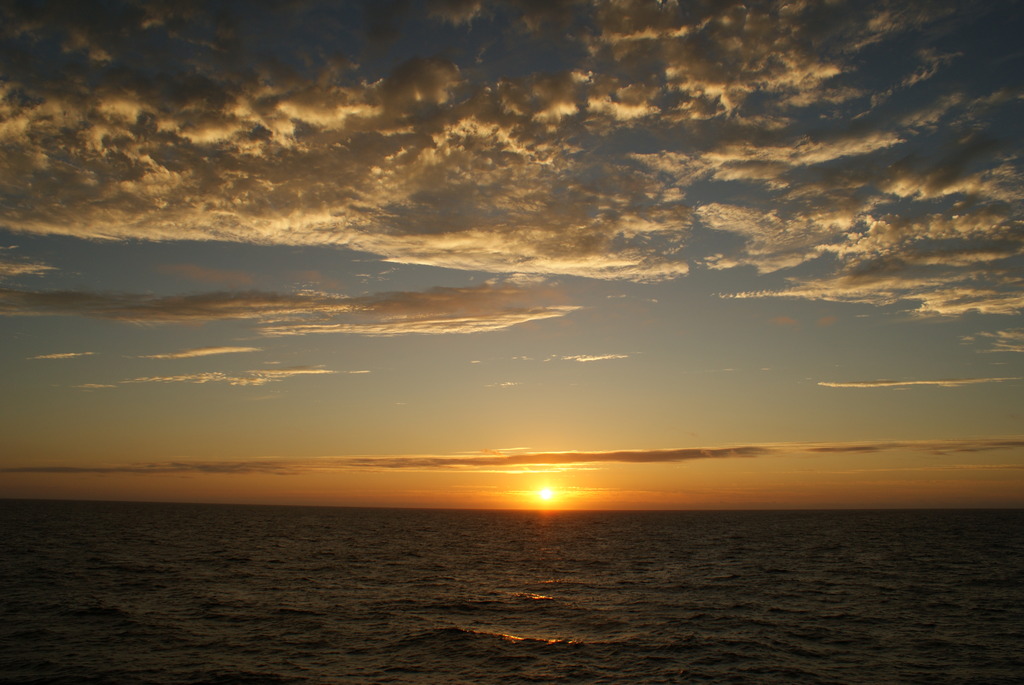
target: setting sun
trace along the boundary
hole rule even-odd
[[[0,525],[4,592],[17,600],[0,607],[0,682],[113,682],[144,673],[153,681],[365,682],[674,681],[939,682],[1020,682],[1023,622],[1024,488],[1024,0],[307,0],[287,2],[98,0],[0,0]]]

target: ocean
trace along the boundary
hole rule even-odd
[[[202,683],[542,683],[1024,683],[1024,510],[714,512],[559,512],[424,510],[0,500],[0,681],[7,683],[197,684]]]

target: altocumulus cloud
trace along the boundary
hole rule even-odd
[[[346,246],[395,262],[499,273],[561,274],[642,281],[681,277],[693,268],[783,272],[789,286],[746,294],[913,306],[924,314],[1015,313],[1024,306],[1019,265],[1022,253],[1021,77],[1015,3],[935,0],[740,3],[711,0],[536,3],[523,0],[431,0],[421,3],[191,3],[184,7],[124,0],[89,6],[65,0],[42,4],[6,3],[0,11],[5,50],[0,91],[0,204],[5,225],[16,231],[107,239],[187,239]],[[415,35],[421,53],[398,63],[379,58],[379,46]],[[508,68],[523,55],[551,55],[543,74]],[[713,252],[691,247],[694,232],[727,238]],[[963,45],[960,32],[997,37]],[[43,264],[6,267],[36,274]],[[497,40],[497,30],[514,31],[514,39]]]

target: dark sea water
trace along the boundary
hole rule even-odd
[[[1024,511],[722,512],[503,512],[20,501],[0,501],[0,682],[13,683],[1024,683]]]

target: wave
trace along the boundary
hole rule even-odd
[[[522,516],[455,512],[330,511],[313,531],[303,509],[179,507],[190,516],[168,517],[160,507],[107,504],[99,517],[90,503],[17,503],[1,508],[9,543],[0,563],[6,581],[0,624],[0,682],[189,685],[204,683],[515,683],[732,682],[767,684],[833,682],[868,685],[878,682],[1017,683],[1021,669],[1019,616],[1024,603],[1024,513],[963,512],[941,516],[764,513],[741,516],[713,513],[550,517],[544,527],[524,526]],[[40,547],[37,540],[68,541]],[[145,540],[126,533],[147,530]]]

